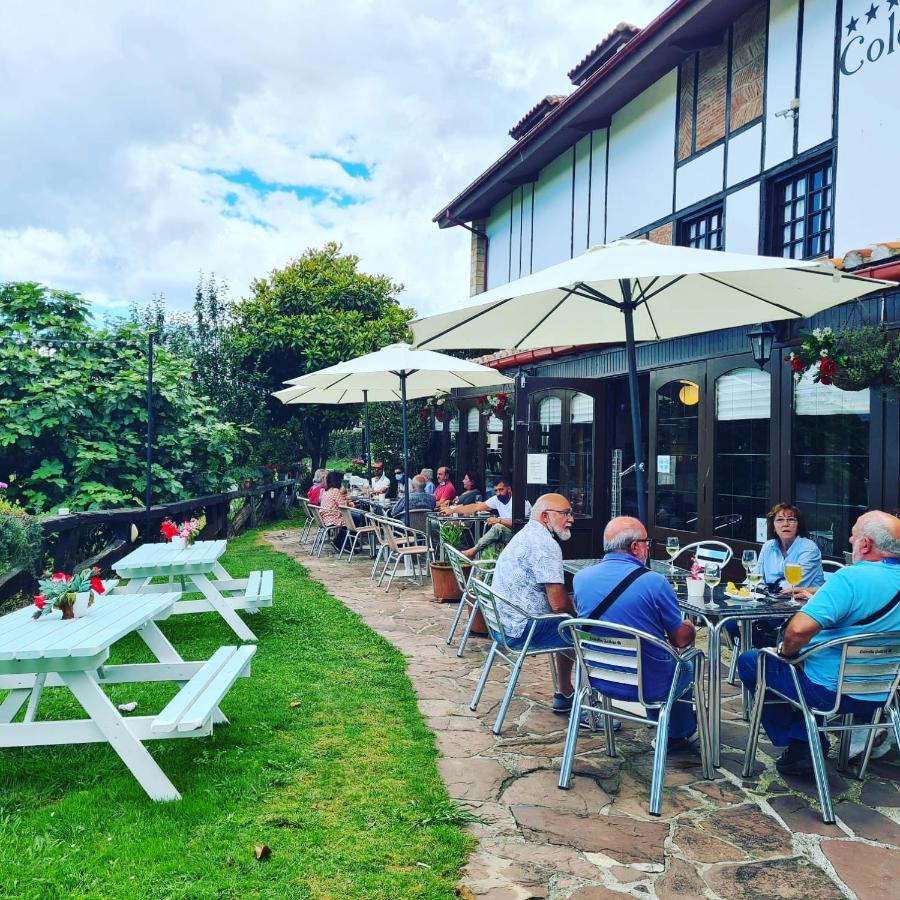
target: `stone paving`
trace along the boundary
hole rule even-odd
[[[777,751],[762,739],[756,775],[745,782],[740,776],[746,732],[736,690],[727,688],[724,712],[722,766],[713,781],[703,780],[697,759],[683,755],[669,759],[662,817],[648,816],[652,732],[626,722],[617,738],[618,759],[606,756],[603,735],[581,732],[571,790],[558,790],[557,783],[566,719],[550,712],[546,704],[552,691],[548,662],[542,658],[527,661],[499,738],[490,732],[501,696],[506,667],[496,663],[477,712],[467,707],[489,644],[486,639],[471,638],[462,659],[445,641],[456,606],[434,602],[430,584],[423,589],[401,578],[388,595],[370,584],[367,561],[337,561],[329,555],[316,560],[297,544],[298,531],[269,533],[270,544],[302,562],[316,579],[408,658],[408,673],[424,717],[437,738],[440,770],[451,796],[478,819],[468,829],[479,842],[463,871],[457,895],[502,900],[538,899],[607,900],[624,897],[693,898],[872,898],[892,895],[891,881],[900,877],[900,759],[895,752],[871,764],[864,784],[829,768],[838,824],[827,826],[820,819],[814,781],[781,778],[772,766]]]

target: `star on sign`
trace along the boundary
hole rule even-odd
[[[888,8],[891,9],[900,5],[900,0],[888,0]]]
[[[846,26],[848,35],[853,32],[857,31],[857,26],[859,19],[856,17],[851,17],[850,21]],[[897,1],[900,2],[900,0]]]
[[[874,4],[874,2],[866,12],[867,22],[866,24],[877,18],[877,11],[879,7]]]

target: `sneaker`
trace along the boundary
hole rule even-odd
[[[690,752],[698,752],[698,745],[689,735],[688,737],[670,738],[667,741],[667,754],[674,754]],[[651,739],[651,748],[655,750],[657,745],[657,738]]]
[[[780,774],[784,775],[805,776],[812,775],[814,771],[812,759],[808,743],[804,741],[792,741],[775,763],[775,767]],[[825,739],[822,743],[823,755],[827,758],[830,746]]]
[[[594,729],[598,731],[603,731],[603,717],[596,713],[592,714],[587,711],[583,711],[580,715],[579,720],[580,727],[591,728],[590,716],[593,715]],[[613,718],[613,731],[618,732],[622,726],[621,720]]]
[[[574,691],[568,695],[558,692],[554,693],[551,708],[554,713],[563,714],[568,714],[571,710],[573,703]]]

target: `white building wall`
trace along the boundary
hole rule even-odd
[[[803,15],[803,29],[801,45],[800,107],[797,121],[798,135],[798,152],[801,153],[833,138],[833,91],[835,24],[835,0],[804,0]]]
[[[759,175],[761,167],[762,127],[761,123],[748,128],[728,140],[727,171],[726,186],[731,187],[748,179]]]
[[[713,194],[720,192],[723,188],[724,152],[724,144],[720,144],[679,166],[676,172],[676,209],[683,209]]]
[[[592,132],[591,175],[590,215],[588,242],[589,246],[595,246],[606,242],[605,218],[606,214],[606,203],[607,149],[608,129],[603,129]]]
[[[799,16],[797,0],[770,0],[769,25],[767,57],[766,96],[765,167],[769,168],[790,159],[793,154],[794,122],[790,116],[775,116],[777,112],[788,109],[795,95],[796,83],[796,68]]]
[[[588,237],[588,225],[590,202],[591,180],[590,176],[591,160],[591,138],[588,134],[578,142],[575,148],[573,201],[574,205],[572,222],[573,228],[572,241],[573,255],[579,255],[589,248]]]
[[[616,240],[672,213],[673,170],[676,105],[677,73],[673,70],[615,114],[610,127],[609,168],[608,179],[607,240]]]
[[[760,184],[757,182],[726,196],[724,212],[725,236],[725,251],[753,254],[759,253],[759,222],[760,200]]]
[[[534,187],[533,242],[532,255],[534,272],[569,258],[571,254],[572,224],[572,196],[573,152],[569,149],[543,169]]]
[[[487,284],[488,289],[507,283],[510,279],[510,210],[512,195],[502,200],[495,206],[486,222],[485,231],[488,236]]]
[[[900,183],[894,175],[900,131],[894,96],[900,77],[900,7],[889,10],[886,3],[878,4],[877,17],[868,23],[866,11],[873,5],[859,0],[843,0],[841,42],[842,68],[837,72],[839,93],[835,209],[836,221],[835,250],[841,252],[875,242],[900,240]],[[848,33],[848,26],[853,18],[857,19],[855,32]]]

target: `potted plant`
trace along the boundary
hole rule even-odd
[[[703,598],[705,593],[705,585],[702,565],[695,559],[693,559],[690,571],[686,578],[687,594],[689,598],[694,599]]]
[[[100,577],[100,569],[96,567],[90,569],[86,569],[75,575],[69,575],[59,572],[39,582],[40,593],[32,599],[36,608],[33,617],[38,618],[49,614],[56,606],[60,608],[63,619],[75,619],[75,609],[76,595],[81,592],[90,591],[87,603],[88,609],[93,603],[93,594],[104,594],[105,588]]]
[[[435,599],[440,602],[447,601],[460,601],[462,594],[451,566],[443,560],[443,554],[441,554],[441,560],[431,563],[431,574]],[[459,550],[466,532],[463,526],[454,522],[446,522],[441,524],[439,531],[441,547],[446,545]]]

